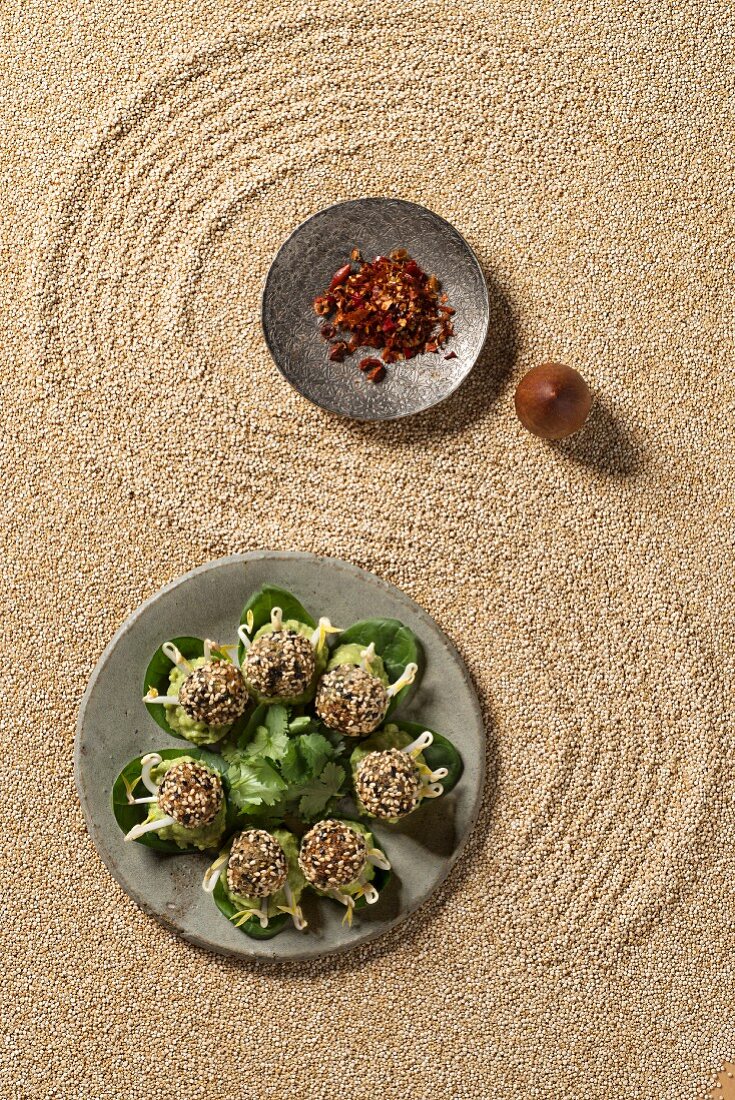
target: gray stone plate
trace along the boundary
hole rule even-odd
[[[478,358],[487,335],[489,311],[487,287],[479,262],[467,243],[449,223],[424,207],[398,199],[369,198],[340,203],[320,211],[297,228],[278,251],[267,277],[262,300],[262,323],[266,342],[279,371],[294,388],[316,405],[344,416],[364,420],[396,419],[427,409],[448,397],[464,381]],[[326,289],[335,271],[348,261],[355,246],[367,260],[404,246],[424,270],[437,276],[455,311],[455,335],[441,352],[390,365],[385,379],[377,384],[370,382],[356,366],[362,356],[378,354],[370,349],[356,352],[341,364],[327,360],[328,346],[319,333],[320,320],[313,311],[313,299]],[[447,360],[443,357],[453,350],[458,358]]]
[[[384,933],[418,907],[444,879],[461,850],[476,819],[483,787],[485,735],[477,699],[465,668],[454,647],[425,612],[393,586],[343,561],[304,554],[258,552],[219,559],[182,576],[149,599],[122,625],[102,655],[92,675],[81,704],[75,746],[75,772],[78,791],[90,835],[111,874],[142,909],[190,942],[223,954],[248,958],[299,960],[342,951]],[[352,930],[342,926],[343,907],[307,893],[303,904],[311,927],[302,934],[290,928],[271,940],[253,940],[230,924],[200,887],[203,874],[211,859],[206,855],[162,855],[136,843],[125,844],[111,808],[111,790],[118,773],[131,758],[152,749],[186,745],[166,735],[151,719],[141,700],[142,682],[149,658],[164,640],[181,635],[209,636],[225,643],[235,639],[240,612],[250,593],[268,581],[291,589],[314,615],[328,614],[336,625],[346,625],[364,617],[398,617],[419,635],[426,652],[426,671],[421,686],[398,716],[425,722],[450,738],[463,756],[465,771],[454,791],[435,802],[426,802],[400,826],[377,826],[374,834],[393,862],[394,875],[376,906],[357,912]]]

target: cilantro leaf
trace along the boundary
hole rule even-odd
[[[287,785],[273,766],[265,759],[251,758],[244,762],[230,765],[226,776],[229,788],[229,796],[235,806],[241,810],[253,805],[273,805]]]
[[[323,735],[316,733],[301,735],[291,740],[281,762],[281,770],[284,777],[290,783],[298,784],[309,781],[317,776],[326,762],[331,759],[335,754],[331,745]]]
[[[234,764],[239,763],[242,758],[242,753],[240,749],[232,745],[226,744],[221,747],[220,752],[221,755],[228,764]]]
[[[276,735],[287,734],[288,728],[288,711],[286,707],[279,704],[268,706],[266,713],[265,720],[265,725],[270,733],[275,736]]]
[[[260,726],[265,724],[268,708],[265,704],[259,704],[252,712],[249,717],[244,729],[238,738],[236,746],[240,749],[244,749],[253,737]]]
[[[305,715],[294,719],[289,724],[288,729],[291,734],[300,734],[308,732],[312,725],[312,720],[309,716]]]
[[[281,760],[289,747],[289,738],[287,733],[279,729],[272,730],[266,726],[260,726],[257,730],[255,736],[245,749],[245,758],[261,757],[276,761]]]
[[[304,787],[299,803],[299,810],[303,817],[310,818],[316,816],[324,810],[330,800],[339,794],[346,777],[345,769],[340,765],[330,761],[323,768],[318,778],[313,780]]]

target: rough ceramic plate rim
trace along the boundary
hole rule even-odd
[[[426,621],[440,638],[462,678],[478,729],[484,734],[484,721],[475,689],[465,664],[453,643],[424,609],[396,586],[372,573],[342,559],[298,551],[254,551],[249,553],[229,555],[209,561],[177,577],[147,598],[124,620],[102,652],[91,673],[80,703],[74,743],[74,779],[88,834],[100,859],[114,880],[146,915],[151,916],[181,940],[219,955],[259,963],[299,963],[344,953],[374,940],[391,931],[425,904],[441,886],[462,854],[477,822],[484,790],[485,756],[481,750],[473,762],[475,774],[474,797],[468,784],[470,804],[465,827],[450,854],[444,856],[440,871],[434,875],[430,889],[411,904],[402,904],[396,915],[375,926],[358,926],[355,938],[341,944],[318,948],[305,937],[305,951],[279,957],[277,950],[278,937],[261,943],[268,946],[268,953],[247,950],[251,941],[243,935],[243,949],[234,951],[214,940],[183,930],[150,905],[146,893],[124,880],[124,873],[116,867],[113,856],[94,821],[93,809],[84,778],[84,755],[83,742],[86,712],[100,675],[106,667],[120,641],[137,621],[162,597],[192,581],[197,576],[228,565],[239,563],[293,560],[306,560],[326,569],[335,566],[357,579],[373,583],[408,605],[417,617]],[[412,722],[421,717],[413,714],[410,702],[401,715]],[[175,747],[182,742],[170,737],[165,747]],[[470,774],[467,760],[463,755],[466,777]],[[213,906],[213,920],[220,915]]]
[[[360,198],[343,200],[330,204],[314,212],[297,225],[280,244],[268,268],[263,284],[260,303],[260,319],[261,329],[271,358],[279,373],[291,389],[315,407],[341,418],[364,423],[376,423],[394,421],[417,415],[437,407],[445,401],[461,387],[477,364],[486,342],[489,329],[490,307],[487,283],[479,258],[462,233],[449,221],[429,208],[415,202],[398,197],[378,196],[365,196]],[[377,417],[360,417],[320,403],[306,393],[287,376],[276,358],[265,316],[266,299],[274,269],[284,248],[312,221],[332,211],[346,206],[379,203],[385,202],[400,204],[422,211],[443,224],[461,240],[478,272],[483,295],[484,325],[476,354],[459,379],[444,393],[433,401],[414,410]]]

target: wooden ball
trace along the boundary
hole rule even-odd
[[[544,363],[530,370],[522,379],[515,392],[515,406],[518,417],[526,429],[537,436],[547,439],[559,439],[573,434],[583,426],[590,411],[592,396],[587,383],[575,369],[560,363]]]

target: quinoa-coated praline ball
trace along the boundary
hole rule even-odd
[[[402,817],[412,812],[418,805],[421,787],[421,780],[418,767],[409,755],[396,747],[383,751],[377,751],[367,754],[358,764],[355,774],[355,793],[367,812],[378,818],[389,819]]]
[[[223,790],[220,777],[201,764],[195,761],[184,761],[174,764],[167,770],[159,786],[157,799],[160,810],[171,817],[178,823],[187,828],[196,829],[210,824],[217,815],[223,800]]]
[[[259,829],[251,829],[239,833],[232,842],[227,868],[227,885],[232,892],[248,896],[261,897],[269,896],[280,890],[286,881],[288,868],[286,855],[279,841],[265,830]]]
[[[237,667],[228,661],[212,660],[189,674],[180,686],[178,697],[179,704],[191,718],[215,727],[232,724],[241,716],[247,706],[248,692],[243,675]]]
[[[346,885],[355,881],[365,866],[367,858],[367,847],[364,836],[340,821],[324,820],[313,826],[302,839],[299,855],[299,865],[308,882],[320,889],[328,889]]]
[[[315,708],[317,713],[327,726],[347,736],[364,736],[373,732],[382,722],[388,706],[388,692],[382,681],[360,666],[341,665],[328,672],[321,679],[316,693]]]
[[[287,698],[301,695],[308,690],[316,670],[316,659],[314,649],[309,638],[294,631],[282,629],[266,633],[252,643],[245,656],[242,667],[246,680],[260,695],[270,698]]]

